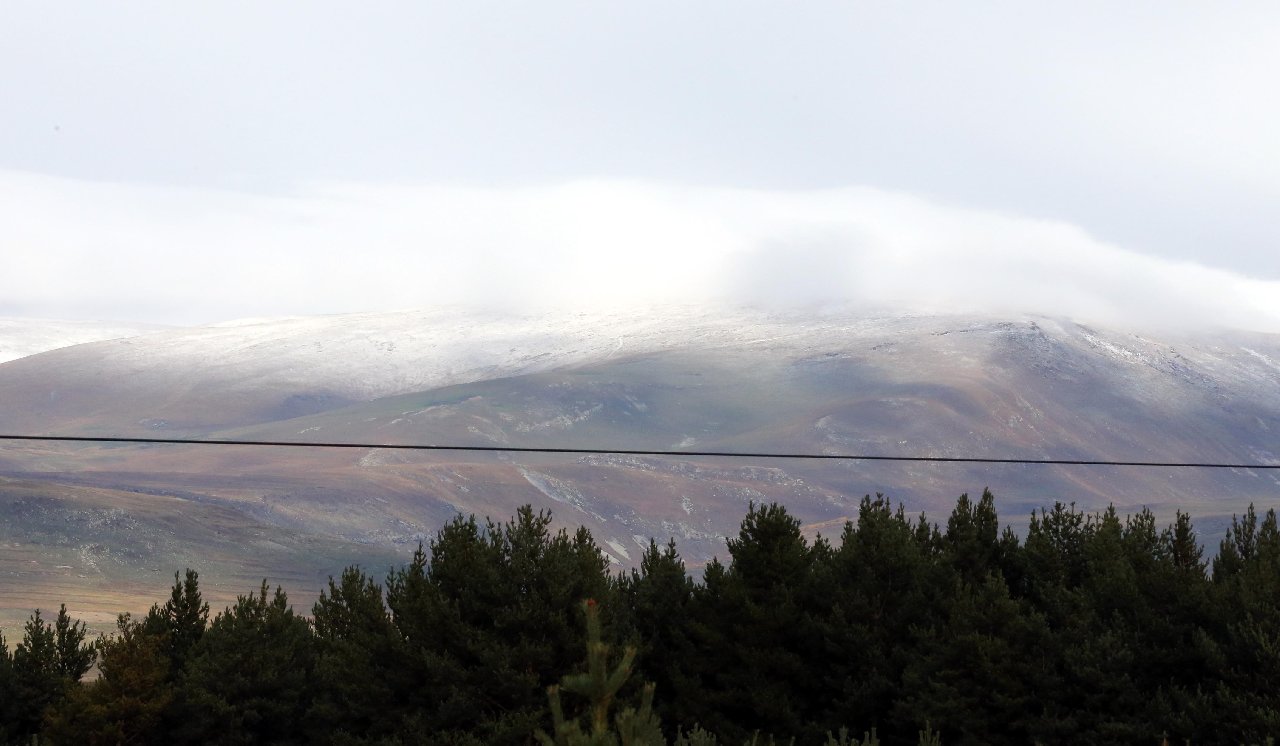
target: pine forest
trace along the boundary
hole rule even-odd
[[[1274,510],[1238,515],[1216,552],[1204,552],[1188,514],[1163,527],[1151,512],[1089,514],[1062,503],[1035,513],[1024,536],[1001,526],[989,491],[976,500],[961,496],[944,524],[909,514],[883,497],[866,498],[838,536],[810,538],[779,504],[751,505],[725,556],[691,573],[673,544],[651,543],[637,569],[617,574],[587,529],[553,532],[550,514],[523,507],[508,523],[459,516],[385,578],[348,567],[304,614],[266,581],[216,614],[202,599],[197,571],[176,574],[170,597],[140,616],[120,615],[115,633],[93,640],[66,609],[35,611],[0,654],[0,743],[79,744],[801,744],[1262,744],[1280,731],[1280,531]]]

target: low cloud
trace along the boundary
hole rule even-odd
[[[1,314],[197,323],[251,316],[331,313],[440,305],[593,308],[675,303],[742,303],[781,307],[852,303],[914,311],[1037,312],[1136,328],[1225,326],[1280,332],[1280,283],[1141,254],[1101,242],[1071,225],[938,204],[910,195],[866,188],[790,192],[686,187],[615,181],[581,181],[525,189],[317,183],[270,195],[65,180],[0,171]]]

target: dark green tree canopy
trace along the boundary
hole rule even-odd
[[[718,743],[883,744],[1169,743],[1262,743],[1280,727],[1280,530],[1274,509],[1236,516],[1215,557],[1207,561],[1190,517],[1180,511],[1164,529],[1149,510],[1088,512],[1062,502],[1033,514],[1024,538],[999,523],[991,493],[975,500],[962,495],[942,528],[878,496],[864,498],[836,541],[809,537],[782,504],[752,504],[724,554],[691,575],[674,542],[651,542],[634,570],[615,575],[587,529],[555,530],[550,514],[523,507],[507,523],[457,516],[381,583],[356,566],[331,579],[306,618],[293,610],[283,590],[262,585],[210,620],[194,570],[176,576],[169,599],[136,621],[126,615],[93,646],[64,606],[53,621],[33,612],[12,650],[0,652],[0,742],[137,743],[529,744],[538,731],[555,743]],[[97,653],[99,676],[80,683]]]

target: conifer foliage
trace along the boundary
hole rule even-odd
[[[71,688],[92,666],[96,655],[93,647],[85,642],[85,625],[71,618],[63,604],[52,625],[43,618],[40,609],[34,611],[24,626],[23,636],[10,655],[0,634],[0,733],[6,739],[24,738],[39,732],[43,712],[63,699]]]
[[[616,665],[609,664],[612,646],[603,640],[598,605],[593,598],[583,602],[587,633],[586,646],[587,653],[586,672],[566,675],[559,684],[547,688],[553,723],[552,737],[540,730],[536,733],[539,741],[546,746],[665,746],[660,726],[652,707],[654,691],[653,683],[644,686],[639,707],[626,707],[616,714],[612,712],[619,693],[631,675],[636,651],[631,647],[626,648]],[[586,723],[585,728],[578,719],[565,719],[561,690],[580,696],[587,700],[588,705],[582,718]]]
[[[1163,530],[1152,513],[1085,512],[1064,503],[1034,512],[1024,538],[1000,527],[992,495],[962,496],[941,526],[878,497],[865,497],[836,540],[807,539],[795,517],[777,504],[751,505],[724,558],[692,578],[674,544],[650,544],[635,571],[615,575],[587,530],[553,531],[550,514],[525,507],[505,523],[458,516],[382,583],[354,566],[330,581],[306,617],[295,610],[283,590],[263,584],[211,618],[194,571],[176,576],[170,598],[139,619],[122,614],[113,633],[91,644],[64,606],[53,621],[34,611],[10,649],[0,643],[0,743],[170,744],[227,743],[648,745],[799,744],[912,746],[916,744],[1137,743],[1261,743],[1280,733],[1280,529],[1274,509],[1237,516],[1213,557],[1207,560],[1189,516],[1179,512]],[[96,659],[99,676],[80,683]]]

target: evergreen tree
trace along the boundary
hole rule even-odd
[[[161,645],[169,661],[171,672],[175,674],[182,669],[191,651],[203,635],[208,625],[209,606],[203,600],[199,587],[197,571],[188,568],[181,577],[175,572],[170,598],[162,605],[153,605],[142,623],[144,633],[162,639]]]
[[[6,742],[17,735],[16,728],[11,728],[18,720],[19,714],[16,685],[12,656],[2,631],[0,631],[0,743]]]
[[[55,634],[53,629],[43,617],[40,610],[36,609],[24,624],[23,638],[15,648],[13,656],[13,707],[16,717],[8,724],[10,737],[25,738],[38,732],[43,711],[61,696],[64,685],[57,673]]]
[[[645,679],[652,682],[665,695],[658,700],[657,713],[672,731],[682,726],[692,727],[698,718],[690,707],[697,700],[696,673],[690,671],[689,661],[701,653],[690,637],[694,585],[672,539],[660,549],[653,540],[640,559],[640,568],[632,571],[623,588],[623,595],[630,610],[630,623],[639,639],[639,665]]]
[[[96,657],[96,652],[92,644],[86,642],[86,626],[83,622],[73,619],[67,614],[65,604],[62,604],[54,623],[56,658],[56,671],[67,682],[78,682],[93,665]]]
[[[910,724],[894,720],[894,702],[901,696],[903,672],[919,642],[919,634],[935,625],[936,616],[946,612],[937,606],[954,585],[953,576],[941,569],[939,555],[943,541],[923,517],[913,524],[900,507],[895,511],[882,495],[862,499],[856,524],[847,523],[831,561],[830,578],[822,584],[831,609],[824,616],[822,665],[817,666],[828,701],[827,711],[819,720],[828,731],[844,726],[862,729],[878,728],[886,739],[906,743]]]
[[[590,598],[583,605],[587,631],[587,672],[564,676],[559,684],[548,687],[548,696],[553,723],[552,736],[539,729],[537,739],[546,746],[666,746],[659,722],[652,709],[654,684],[644,685],[640,707],[626,707],[614,714],[615,705],[624,685],[630,677],[636,652],[634,648],[626,648],[616,666],[610,666],[609,660],[612,647],[602,638],[598,604]],[[561,690],[587,699],[588,707],[582,718],[566,719],[562,705]]]
[[[315,644],[310,624],[289,606],[286,594],[279,588],[270,596],[265,579],[257,593],[238,597],[235,605],[220,612],[190,652],[184,678],[186,723],[177,736],[188,742],[216,742],[234,744],[273,743],[306,743],[304,717],[310,705],[315,658]]]
[[[1089,714],[1075,726],[1081,736],[1110,742],[1129,742],[1149,736],[1160,728],[1160,723],[1151,721],[1148,706],[1153,692],[1144,692],[1136,679],[1141,650],[1136,644],[1143,632],[1139,624],[1150,615],[1145,611],[1145,599],[1125,544],[1123,523],[1112,505],[1100,515],[1087,518],[1082,535],[1084,564],[1078,599],[1082,602],[1068,618],[1061,618],[1057,635],[1063,646],[1065,675],[1071,695],[1063,700],[1073,711]],[[1132,543],[1139,545],[1147,539],[1136,540]]]
[[[963,581],[972,585],[984,582],[989,573],[1001,571],[1002,546],[999,540],[999,525],[993,497],[989,490],[985,490],[977,504],[972,503],[966,493],[961,495],[948,521],[943,543],[946,560]],[[917,526],[928,526],[923,517]]]
[[[100,658],[98,678],[86,685],[72,688],[66,700],[53,708],[46,720],[44,736],[55,743],[122,744],[164,744],[170,742],[163,725],[174,696],[164,638],[148,633],[143,625],[122,614],[117,621],[117,634],[112,637],[102,636],[97,644]]]
[[[1024,582],[1026,595],[1048,612],[1051,624],[1057,626],[1077,610],[1071,597],[1084,581],[1087,560],[1084,548],[1093,527],[1083,512],[1077,510],[1075,504],[1067,505],[1057,501],[1052,509],[1033,512],[1024,544]]]
[[[141,621],[135,621],[126,614],[119,617],[115,636],[101,636],[96,646],[100,656],[99,677],[87,686],[73,689],[66,702],[55,709],[47,723],[46,735],[62,742],[117,743],[169,743],[172,733],[191,727],[186,720],[190,713],[181,697],[183,669],[190,652],[205,631],[209,608],[201,599],[196,571],[188,569],[183,577],[176,573],[170,599],[163,604],[155,604]]]
[[[551,515],[526,506],[506,525],[489,521],[483,530],[473,518],[459,517],[445,526],[431,544],[429,556],[420,550],[408,567],[389,576],[386,599],[395,625],[405,643],[406,669],[411,683],[405,729],[432,733],[436,742],[522,743],[538,725],[544,708],[546,687],[555,683],[554,672],[568,670],[578,661],[582,635],[577,619],[577,604],[589,597],[610,605],[618,589],[607,573],[608,562],[584,528],[573,534],[550,532]]]
[[[1254,505],[1250,504],[1243,517],[1232,516],[1232,523],[1220,545],[1219,551],[1212,564],[1214,582],[1223,583],[1240,574],[1254,558],[1257,553],[1258,518]]]
[[[1156,534],[1154,515],[1145,509],[1126,522],[1124,541],[1134,572],[1135,591],[1140,598],[1131,621],[1134,647],[1139,664],[1134,672],[1135,682],[1149,710],[1148,722],[1156,723],[1176,740],[1199,742],[1212,740],[1212,731],[1196,727],[1191,714],[1205,704],[1200,688],[1215,677],[1212,664],[1213,653],[1205,649],[1212,612],[1209,596],[1210,588],[1200,550],[1189,516],[1178,511],[1173,524]]]
[[[1206,565],[1203,556],[1203,551],[1198,541],[1189,515],[1180,511],[1176,512],[1174,524],[1161,533],[1165,556],[1178,572],[1187,574],[1196,579],[1202,579],[1206,571]]]
[[[61,605],[53,625],[44,620],[39,609],[35,610],[24,626],[24,637],[16,646],[12,656],[11,673],[12,718],[6,725],[8,737],[25,738],[39,733],[45,710],[63,700],[69,690],[92,666],[95,656],[93,646],[85,642],[85,625],[68,616],[65,605]]]
[[[826,549],[811,549],[800,532],[800,524],[781,505],[751,506],[736,538],[728,540],[731,563],[724,572],[707,570],[702,591],[695,595],[697,622],[692,631],[697,649],[698,685],[704,689],[700,710],[693,712],[702,725],[727,742],[739,742],[755,731],[765,731],[784,738],[822,735],[814,716],[823,699],[820,685],[812,672],[823,660],[822,631],[806,608],[816,602],[814,562]]]
[[[354,566],[330,581],[313,608],[314,626],[291,610],[282,589],[242,597],[209,625],[194,571],[176,577],[170,599],[137,621],[122,615],[114,635],[86,645],[85,626],[61,610],[52,622],[33,612],[11,654],[0,639],[0,742],[165,743],[528,744],[553,710],[549,739],[558,743],[660,743],[659,716],[670,716],[675,744],[788,742],[842,744],[1131,742],[1260,743],[1280,725],[1280,520],[1253,508],[1234,518],[1209,574],[1189,516],[1180,512],[1162,532],[1148,509],[1121,519],[1114,507],[1093,515],[1062,504],[1034,513],[1024,547],[1008,527],[1000,533],[990,492],[976,503],[961,495],[943,531],[879,497],[865,498],[837,544],[805,540],[798,521],[779,505],[751,506],[729,548],[728,565],[710,561],[699,584],[691,580],[673,542],[649,545],[636,571],[615,579],[587,530],[551,532],[549,515],[524,508],[507,524],[458,517],[389,578],[385,590]],[[586,673],[565,677],[549,698],[556,672],[582,669],[582,599],[598,599],[588,610]],[[97,650],[99,678],[78,685]],[[868,732],[865,740],[850,739],[844,725]],[[645,677],[661,682],[656,690],[638,685]]]
[[[1280,528],[1273,508],[1260,522],[1254,506],[1250,505],[1244,516],[1233,520],[1213,563],[1214,603],[1219,612],[1218,633],[1224,658],[1220,685],[1214,692],[1214,708],[1223,719],[1222,731],[1237,741],[1256,742],[1280,731],[1280,701],[1274,694],[1280,690]]]
[[[941,735],[947,744],[1023,744],[1054,741],[1062,732],[1052,705],[1042,693],[1058,689],[1056,661],[1046,653],[1052,649],[1046,621],[1012,596],[1000,575],[991,573],[977,587],[957,578],[952,597],[935,600],[947,613],[934,628],[920,634],[917,651],[908,658],[894,714],[898,733],[935,723],[941,725]]]
[[[399,664],[402,654],[401,642],[384,601],[382,588],[357,567],[347,567],[337,583],[332,577],[313,608],[313,619],[318,651],[315,682],[316,696],[308,718],[308,727],[314,741],[373,742],[394,733],[396,723],[390,715],[399,690],[406,685]]]

